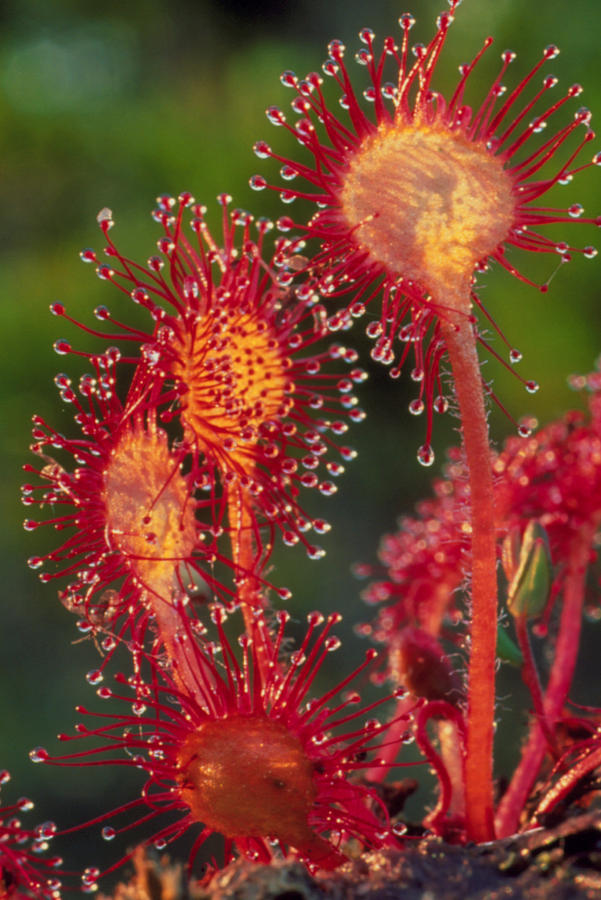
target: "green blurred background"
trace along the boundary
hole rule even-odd
[[[102,245],[94,217],[100,208],[110,206],[117,221],[113,234],[124,252],[143,261],[152,253],[159,231],[149,217],[156,194],[187,189],[209,205],[221,190],[233,194],[236,205],[275,217],[285,211],[271,192],[252,193],[247,178],[256,171],[276,173],[252,155],[252,143],[259,138],[296,152],[281,130],[276,133],[263,116],[268,104],[287,105],[293,96],[278,83],[280,71],[291,68],[301,75],[320,67],[329,38],[342,37],[354,54],[359,27],[370,25],[379,37],[398,33],[397,19],[410,2],[344,0],[246,3],[242,0],[135,0],[97,4],[72,0],[7,0],[0,6],[1,284],[0,422],[3,598],[0,622],[0,766],[13,770],[13,784],[6,797],[29,794],[38,800],[36,821],[54,817],[62,827],[87,819],[131,796],[137,773],[51,769],[30,764],[26,752],[38,743],[57,753],[56,732],[73,730],[73,704],[97,700],[83,675],[97,664],[94,647],[78,640],[72,617],[57,603],[54,586],[42,586],[24,560],[41,551],[50,535],[24,533],[21,524],[26,512],[19,502],[20,467],[27,458],[31,413],[42,413],[59,429],[71,430],[70,410],[59,403],[51,380],[57,371],[78,372],[74,359],[54,357],[52,342],[63,335],[77,343],[81,336],[48,313],[48,304],[60,298],[73,316],[91,323],[94,305],[115,302],[115,292],[78,261],[79,248]],[[360,585],[349,573],[353,560],[374,561],[380,534],[392,529],[397,515],[411,510],[444,459],[444,447],[457,440],[453,421],[436,423],[437,463],[431,471],[419,468],[414,454],[423,437],[424,422],[407,415],[413,384],[390,382],[384,370],[371,365],[361,327],[349,340],[358,342],[371,378],[359,395],[369,417],[348,438],[360,452],[334,498],[313,501],[313,512],[328,517],[336,527],[322,542],[329,552],[325,560],[308,563],[299,549],[277,553],[277,581],[293,588],[295,615],[315,606],[343,611],[348,666],[364,651],[351,626],[370,615],[359,600]],[[480,295],[508,337],[525,355],[519,371],[542,384],[537,396],[530,395],[494,361],[486,369],[505,405],[517,419],[528,412],[544,423],[577,401],[565,386],[568,373],[588,371],[601,348],[599,300],[600,262],[577,258],[558,272],[546,296],[495,270],[480,279]],[[558,42],[563,53],[544,69],[561,78],[555,94],[577,80],[586,90],[566,116],[584,102],[601,118],[601,89],[598,50],[601,10],[598,0],[464,0],[441,61],[436,86],[454,85],[458,64],[471,58],[489,32],[497,41],[478,69],[485,87],[498,71],[499,52],[509,47],[519,52],[506,80],[510,86],[530,68],[546,44]],[[597,168],[556,192],[555,206],[581,202],[590,216],[601,211],[601,179]],[[102,846],[97,827],[77,837],[70,865],[101,864],[115,855],[113,846]],[[411,9],[418,17],[413,39],[427,41],[445,0],[413,0]],[[543,281],[555,270],[555,258],[519,260],[533,280]],[[569,226],[568,239],[580,246],[596,242],[592,226]],[[508,718],[518,704],[519,686],[502,683],[503,707]],[[495,410],[490,418],[497,443],[514,427]],[[515,757],[517,737],[511,732],[500,750],[500,761]],[[352,65],[359,85],[366,73]],[[578,698],[593,700],[577,685]],[[330,670],[341,667],[340,651]]]

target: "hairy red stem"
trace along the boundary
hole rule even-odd
[[[492,777],[497,611],[496,544],[493,479],[483,384],[476,348],[476,336],[471,322],[465,314],[458,313],[441,320],[441,328],[449,355],[462,425],[462,433],[470,490],[472,569],[471,588],[472,616],[470,630],[471,641],[468,674],[468,702],[465,770],[466,786],[466,824],[468,838],[479,843],[494,838]],[[465,301],[457,297],[456,309],[465,308]]]

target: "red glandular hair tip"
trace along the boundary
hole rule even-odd
[[[32,451],[41,459],[37,467],[29,463],[23,468],[41,481],[22,485],[22,500],[29,509],[53,508],[54,516],[46,520],[28,517],[24,524],[27,531],[48,525],[69,535],[60,546],[27,561],[34,571],[50,564],[39,576],[43,582],[66,577],[72,579],[60,595],[65,606],[82,617],[78,626],[84,632],[110,630],[123,615],[123,627],[142,638],[152,606],[151,600],[158,595],[163,601],[203,596],[233,597],[234,593],[212,575],[214,563],[228,562],[218,551],[216,542],[221,514],[217,501],[199,493],[196,486],[205,474],[198,463],[181,445],[170,448],[167,436],[156,424],[157,391],[151,376],[139,367],[123,402],[116,392],[119,370],[118,351],[109,349],[104,355],[90,359],[94,372],[81,377],[78,393],[64,373],[55,378],[63,400],[73,407],[80,435],[72,439],[56,431],[39,416],[34,416]],[[116,638],[108,634],[101,645],[107,653],[114,648]]]
[[[82,250],[81,259],[96,266],[97,275],[150,312],[153,327],[144,332],[119,322],[104,305],[95,310],[97,318],[113,327],[113,332],[99,332],[75,322],[85,331],[130,348],[122,360],[149,368],[160,394],[161,422],[177,421],[186,447],[203,459],[201,488],[215,494],[220,488],[230,499],[238,495],[252,507],[256,542],[258,527],[279,528],[287,545],[302,543],[313,559],[324,553],[305,536],[308,529],[320,534],[330,529],[325,519],[306,517],[297,500],[300,487],[315,488],[327,497],[336,491],[335,479],[356,451],[337,443],[350,423],[364,420],[352,388],[367,377],[356,365],[357,352],[338,344],[326,346],[321,339],[328,336],[325,312],[312,289],[291,287],[303,242],[278,238],[272,258],[263,259],[263,245],[273,223],[263,219],[256,220],[257,237],[251,237],[252,215],[239,209],[229,212],[231,196],[223,194],[217,198],[223,209],[221,238],[215,240],[205,220],[206,209],[187,192],[177,198],[160,196],[153,216],[165,232],[158,242],[159,255],[151,256],[145,267],[124,257],[108,235],[113,222],[110,210],[103,210],[97,219],[108,243],[104,251],[110,261],[102,264],[93,250]],[[59,341],[56,346],[58,353],[73,352],[68,341]],[[332,372],[331,363],[351,365],[351,370]],[[69,319],[62,304],[54,304],[54,313]],[[191,213],[190,232],[185,227],[186,209]],[[330,457],[334,451],[343,461]]]
[[[181,648],[197,678],[194,689],[180,690],[167,672],[150,657],[151,678],[143,685],[138,677],[117,676],[118,683],[135,688],[134,700],[102,686],[98,696],[131,705],[131,711],[122,714],[79,711],[102,721],[98,726],[78,725],[74,736],[60,735],[63,741],[98,739],[100,746],[53,758],[42,747],[32,751],[34,761],[64,766],[127,765],[146,771],[147,780],[140,797],[87,824],[107,822],[128,809],[142,810],[135,826],[166,813],[179,811],[180,817],[145,839],[160,849],[192,828],[200,828],[191,850],[190,866],[202,844],[213,832],[225,836],[225,861],[232,859],[234,848],[244,857],[264,863],[291,851],[311,869],[333,869],[345,861],[344,844],[353,837],[367,847],[396,846],[404,827],[391,825],[386,809],[373,791],[355,777],[378,762],[370,757],[390,741],[402,742],[401,719],[410,727],[409,714],[395,718],[395,738],[387,738],[388,727],[374,718],[363,720],[388,698],[360,707],[361,697],[346,689],[373,661],[377,653],[371,650],[353,672],[319,698],[307,698],[327,654],[339,648],[341,641],[330,632],[341,616],[310,613],[308,630],[297,651],[280,660],[288,614],[278,612],[275,636],[269,639],[259,619],[255,641],[241,635],[237,655],[225,633],[226,611],[219,604],[211,610],[218,637],[215,642],[201,641],[188,629],[180,634]],[[112,824],[103,826],[103,835],[108,841],[134,825],[115,828]],[[84,886],[92,890],[101,872],[91,867],[84,876]]]
[[[34,802],[23,796],[11,805],[0,805],[0,897],[4,900],[28,898],[35,900],[60,900],[62,883],[59,876],[63,860],[57,856],[45,856],[49,843],[56,833],[56,825],[52,822],[46,822],[32,829],[24,828],[18,814],[30,811],[34,806]],[[0,770],[0,787],[10,781],[10,773],[6,770]]]
[[[459,0],[450,0],[451,10],[438,16],[436,33],[428,45],[409,46],[409,34],[416,20],[408,13],[400,17],[401,43],[388,36],[378,54],[372,30],[364,28],[359,35],[364,46],[354,57],[367,71],[370,83],[362,95],[373,107],[373,116],[367,115],[346,67],[342,41],[332,40],[322,71],[338,85],[344,117],[334,111],[322,93],[323,76],[314,72],[301,79],[288,70],[280,80],[296,94],[291,106],[298,119],[292,124],[277,106],[266,110],[270,123],[286,128],[309,153],[304,162],[282,156],[261,140],[254,145],[257,157],[279,160],[284,186],[275,186],[260,174],[250,179],[253,189],[277,189],[286,204],[303,197],[319,206],[308,225],[284,215],[277,223],[283,232],[298,231],[321,245],[311,261],[307,283],[326,297],[355,294],[345,309],[330,316],[327,324],[333,331],[362,316],[377,296],[382,300],[380,319],[369,323],[366,333],[375,341],[371,356],[391,367],[391,375],[398,378],[402,366],[413,356],[413,378],[422,384],[412,412],[428,411],[427,443],[431,432],[432,409],[443,412],[447,405],[440,396],[439,365],[445,349],[437,324],[454,306],[450,290],[457,275],[463,281],[485,270],[490,257],[522,281],[533,283],[507,258],[507,248],[557,254],[564,263],[576,252],[592,259],[597,253],[594,247],[579,248],[539,233],[539,227],[557,223],[601,223],[601,217],[585,218],[580,203],[561,208],[540,205],[542,198],[555,186],[568,184],[582,169],[601,164],[601,152],[587,162],[576,161],[594,137],[589,109],[578,109],[571,120],[548,130],[550,137],[539,137],[567,102],[581,94],[581,85],[574,85],[554,102],[544,102],[558,79],[546,74],[533,97],[528,90],[542,66],[560,52],[554,45],[548,46],[536,66],[511,90],[502,81],[516,54],[503,51],[501,70],[474,108],[463,101],[466,88],[474,82],[474,68],[493,41],[489,37],[472,61],[460,67],[460,79],[449,98],[434,90],[431,83]],[[584,136],[564,153],[568,139],[583,126]],[[476,295],[472,290],[471,301],[493,323]],[[385,81],[387,66],[393,68],[393,81]],[[511,364],[519,360],[514,350],[509,357]],[[402,343],[400,352],[393,344],[396,338]],[[297,188],[295,178],[307,185]],[[544,292],[549,284],[537,285]]]

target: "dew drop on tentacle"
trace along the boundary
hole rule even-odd
[[[55,351],[58,355],[65,355],[69,353],[71,349],[71,346],[69,342],[63,339],[58,339],[54,342],[53,347]]]
[[[311,545],[306,548],[307,555],[310,559],[315,560],[321,559],[326,555],[326,551],[322,548],[317,545]]]
[[[258,141],[253,145],[253,150],[256,156],[260,159],[265,159],[269,158],[271,151],[271,147],[264,141]]]
[[[521,352],[516,348],[512,348],[509,353],[509,359],[511,364],[517,364],[522,360],[523,356]]]
[[[425,467],[429,467],[432,466],[435,460],[435,455],[433,450],[431,446],[427,444],[420,446],[417,452],[417,459],[420,464]]]
[[[96,220],[103,230],[107,230],[113,227],[114,223],[112,211],[109,207],[103,207],[96,216]]]
[[[46,761],[49,757],[48,751],[44,748],[40,746],[37,746],[29,752],[29,757],[32,762],[37,763],[41,763]]]
[[[82,891],[85,893],[95,893],[98,889],[97,881],[100,876],[100,869],[92,866],[85,869],[81,876],[82,886]]]

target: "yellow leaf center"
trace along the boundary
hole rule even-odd
[[[441,303],[460,286],[468,284],[475,265],[493,252],[506,237],[514,220],[516,201],[512,191],[513,182],[499,159],[488,153],[484,146],[469,141],[462,133],[439,126],[414,125],[406,126],[397,123],[382,128],[364,144],[351,160],[341,193],[342,212],[358,244],[393,275],[413,280]]]
[[[193,506],[186,483],[180,472],[180,465],[169,450],[165,434],[136,427],[125,432],[113,453],[104,475],[104,498],[107,527],[106,537],[110,546],[120,552],[127,560],[131,571],[151,590],[167,600],[177,588],[176,575],[181,562],[190,556],[196,543],[196,532]]]
[[[182,397],[182,420],[204,452],[211,456],[220,455],[226,450],[235,464],[247,471],[252,468],[248,458],[258,438],[258,427],[266,421],[283,415],[288,402],[286,394],[292,390],[285,373],[290,364],[269,323],[254,315],[233,311],[220,317],[210,316],[203,319],[192,329],[183,330],[176,335],[173,345],[178,357],[171,367],[172,374],[184,384],[187,390]]]

